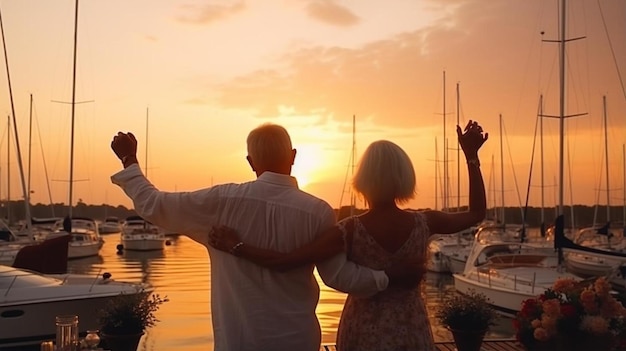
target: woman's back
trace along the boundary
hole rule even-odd
[[[338,332],[337,346],[340,351],[361,350],[409,350],[430,351],[434,349],[433,340],[427,313],[421,294],[421,287],[410,288],[391,287],[371,297],[366,298],[349,295],[344,307]],[[361,217],[352,217],[341,221],[338,225],[346,238],[346,251],[350,260],[358,264],[379,270],[387,269],[397,262],[413,259],[424,260],[429,232],[425,218],[420,212],[401,212],[403,213],[367,214]]]

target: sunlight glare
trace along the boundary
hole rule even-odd
[[[296,158],[292,170],[292,174],[298,181],[299,188],[305,190],[310,183],[316,180],[316,174],[322,167],[319,146],[312,144],[302,144],[297,147]]]

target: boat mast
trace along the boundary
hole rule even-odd
[[[447,156],[448,152],[447,148],[446,127],[446,88],[445,69],[443,72],[443,185],[442,194],[443,198],[442,204],[443,202],[442,210],[447,211],[449,207],[448,200],[448,171]]]
[[[558,196],[557,217],[564,216],[564,136],[565,118],[580,116],[587,114],[582,113],[571,115],[565,115],[566,86],[565,77],[565,47],[567,42],[582,39],[585,37],[566,39],[566,0],[561,0],[560,5],[560,27],[558,40],[541,40],[545,42],[557,42],[559,45],[559,116],[553,116],[545,115],[545,117],[555,117],[559,119],[559,157]],[[572,208],[572,224],[574,220],[573,217],[573,205]]]
[[[10,148],[11,140],[10,135],[11,137],[11,131],[10,114],[7,117],[7,207],[6,205],[7,211],[7,225],[11,225],[11,202],[10,204],[11,193],[10,188],[11,190],[10,174],[11,176],[10,169],[10,156],[11,152]]]
[[[31,163],[32,149],[32,115],[33,97],[31,93],[30,95],[29,114],[29,132],[28,155],[28,176],[27,189],[27,193],[30,197],[31,189],[31,169],[32,161]]]
[[[608,145],[608,134],[607,115],[606,96],[603,96],[603,112],[605,148],[605,159],[606,181],[606,199],[607,203],[606,212],[606,218],[607,222],[610,222],[610,197],[609,174],[609,168]]]
[[[438,174],[438,165],[439,167],[438,160],[438,144],[437,137],[435,137],[435,185],[434,189],[435,193],[435,210],[438,210],[438,181],[439,183]]]
[[[502,118],[502,114],[499,114],[499,120],[500,142],[500,149],[501,181],[501,196],[502,206],[501,213],[502,213],[501,217],[502,225],[505,225],[505,201],[504,178],[504,172],[503,149],[503,135]]]
[[[355,121],[355,115],[353,115],[352,126],[352,144],[351,167],[351,174],[353,179],[354,177],[355,166],[356,150],[356,141],[355,134],[356,136]],[[351,199],[350,216],[353,216],[355,214],[356,200],[355,193],[352,189],[351,192]]]
[[[25,213],[25,220],[29,238],[32,239],[31,224],[31,219],[29,199],[29,193],[26,192],[26,186],[24,176],[21,153],[19,138],[17,127],[15,111],[13,99],[12,89],[9,71],[8,57],[6,48],[6,44],[1,16],[0,14],[0,29],[2,33],[2,38],[4,55],[6,68],[12,115],[14,124],[15,137],[16,143],[18,165],[20,172],[22,190],[24,195]],[[7,195],[8,205],[10,202],[10,186],[8,189]],[[7,140],[10,140],[10,127],[7,134],[9,136]],[[8,142],[9,155],[10,153],[10,142]],[[6,217],[10,222],[10,215]],[[9,126],[10,124],[10,116],[9,118]],[[10,184],[8,180],[6,184]]]
[[[75,107],[76,103],[75,99],[76,95],[76,81],[77,59],[78,23],[78,10],[79,0],[75,0],[74,32],[73,53],[73,64],[72,87],[71,110],[71,130],[70,153],[69,195],[69,204],[68,215],[70,219],[72,218],[73,196],[74,168],[74,141],[75,119]]]
[[[559,75],[560,79],[559,92],[560,96],[559,97],[559,181],[558,204],[558,208],[557,215],[563,215],[563,190],[564,168],[564,131],[565,109],[565,41],[566,19],[566,0],[561,0],[561,12],[559,50]]]
[[[457,149],[456,147],[457,155],[457,212],[460,212],[460,148],[461,150],[460,144],[457,137]],[[460,125],[460,91],[459,84],[457,81],[456,88],[456,95],[457,99],[456,103],[457,117],[457,125]]]
[[[149,120],[149,108],[146,108],[146,133],[145,160],[145,176],[147,179],[148,175],[148,135],[149,128],[148,130]]]
[[[541,230],[542,230],[541,234],[544,235],[545,233],[545,210],[544,185],[543,162],[543,93],[539,97],[539,148],[540,150],[539,157],[541,165],[540,169],[541,177]]]

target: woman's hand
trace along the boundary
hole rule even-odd
[[[239,244],[241,241],[238,236],[236,231],[229,227],[225,226],[216,226],[218,227],[213,227],[209,233],[208,240],[209,245],[210,245],[216,249],[227,252],[231,252],[235,246]]]
[[[481,126],[475,121],[469,120],[467,125],[465,127],[463,132],[461,131],[461,127],[457,125],[457,132],[459,143],[465,155],[468,160],[472,159],[476,159],[478,151],[482,146],[488,138],[489,134],[485,133],[483,136],[483,131]]]

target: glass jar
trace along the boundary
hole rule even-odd
[[[99,344],[101,340],[99,335],[99,331],[97,330],[88,330],[86,335],[84,339],[85,344],[89,350],[95,350]]]
[[[56,350],[61,351],[74,351],[77,349],[78,341],[78,315],[61,315],[56,317]]]
[[[54,342],[52,341],[42,341],[40,345],[40,351],[55,351]]]

